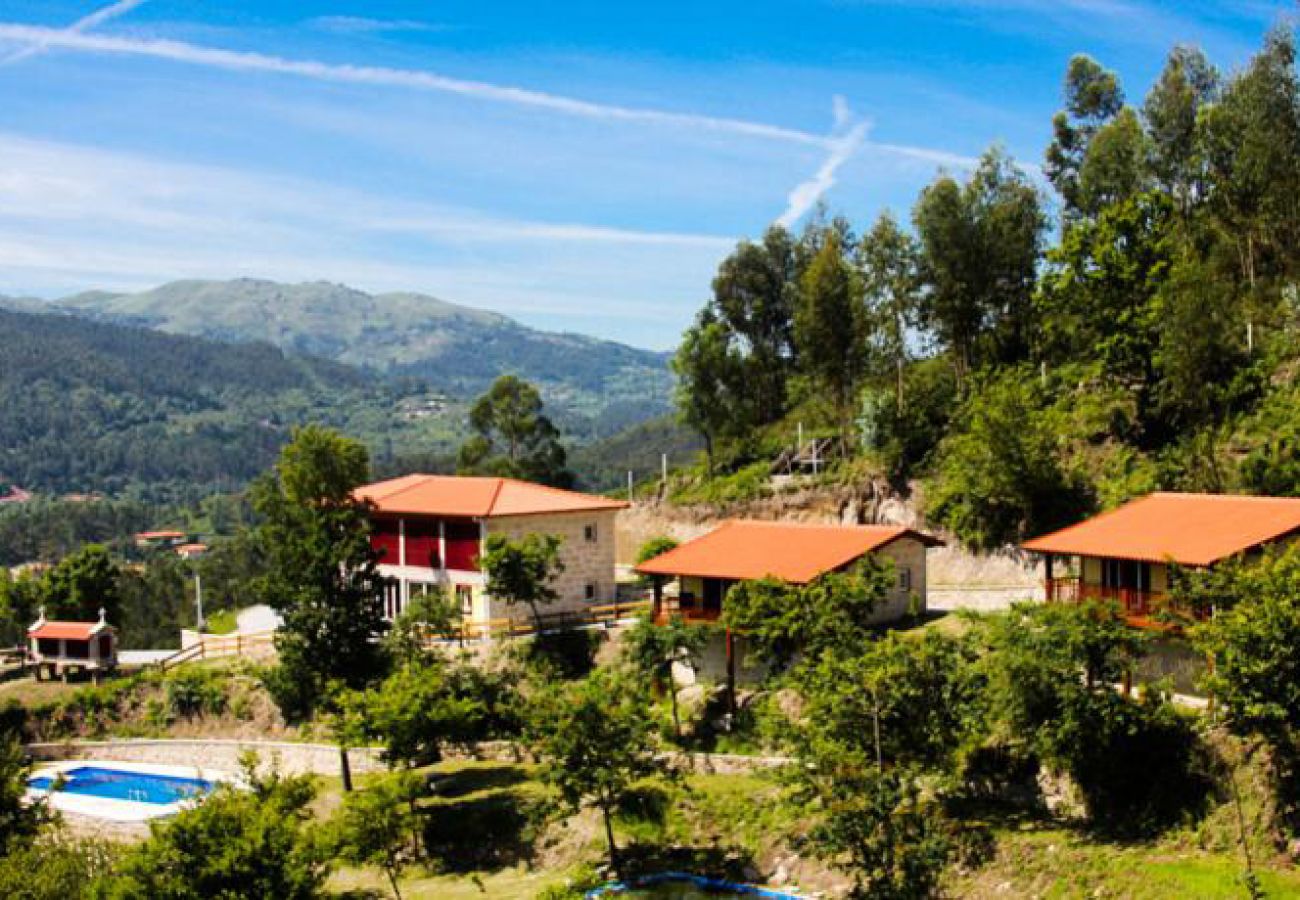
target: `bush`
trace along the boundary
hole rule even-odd
[[[163,682],[166,708],[170,718],[184,717],[189,720],[197,716],[220,715],[226,709],[226,698],[225,687],[219,674],[211,669],[194,666],[186,666],[177,669],[167,675]]]
[[[0,858],[0,896],[17,900],[67,900],[85,896],[96,880],[108,875],[119,854],[117,847],[105,842],[70,840],[47,836],[26,847],[19,848]]]

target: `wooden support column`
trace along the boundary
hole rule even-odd
[[[652,620],[657,622],[661,613],[663,594],[663,577],[656,575],[652,577],[652,594],[653,598],[652,613]]]
[[[727,695],[728,709],[734,727],[734,720],[737,712],[736,697],[735,659],[734,638],[732,630],[728,627],[725,638],[727,673]]]
[[[1045,555],[1044,564],[1044,575],[1045,601],[1051,602],[1054,599],[1052,595],[1053,569],[1053,557],[1050,553]]]

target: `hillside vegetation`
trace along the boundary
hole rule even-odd
[[[924,479],[926,515],[978,548],[1003,546],[1154,489],[1300,494],[1300,203],[1300,95],[1293,33],[1279,26],[1242,70],[1225,75],[1199,49],[1176,47],[1144,98],[1131,99],[1114,73],[1086,55],[1071,60],[1043,169],[1051,196],[999,147],[990,149],[971,172],[939,175],[916,199],[908,229],[888,213],[862,229],[846,217],[814,219],[799,235],[775,226],[758,241],[742,243],[719,267],[711,299],[686,334],[675,361],[681,418],[704,437],[718,487],[703,495],[754,493],[766,484],[766,466],[804,424],[806,434],[838,437],[854,461],[890,478],[901,489]]]
[[[27,489],[48,493],[93,492],[128,494],[151,500],[179,499],[238,488],[268,466],[296,423],[327,422],[364,437],[381,457],[408,449],[451,449],[465,427],[451,414],[411,420],[402,416],[401,400],[421,391],[389,385],[355,368],[325,360],[292,356],[265,343],[230,344],[54,314],[34,314],[0,309],[0,477]]]

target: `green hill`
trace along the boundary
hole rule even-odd
[[[57,302],[58,308],[113,321],[225,341],[264,341],[295,355],[310,355],[369,369],[389,377],[413,376],[455,396],[471,397],[483,391],[496,376],[510,371],[538,384],[560,425],[589,436],[609,434],[630,423],[660,414],[669,408],[671,379],[665,355],[575,334],[542,332],[495,313],[468,308],[418,293],[369,294],[343,285],[319,282],[288,285],[251,278],[226,281],[179,281],[137,294],[87,292]]]
[[[412,387],[403,388],[337,362],[289,355],[265,342],[232,344],[55,314],[35,314],[0,309],[0,481],[43,493],[102,492],[166,501],[240,487],[269,465],[294,424],[317,420],[366,439],[378,457],[417,450],[449,452],[463,436],[463,409]]]

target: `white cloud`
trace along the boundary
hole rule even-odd
[[[324,15],[309,19],[308,24],[322,30],[344,34],[378,34],[394,32],[431,32],[447,30],[447,26],[436,23],[407,19],[380,19],[360,16],[342,15]]]
[[[536,108],[585,118],[707,130],[801,144],[826,145],[826,137],[805,131],[740,119],[600,103],[523,88],[455,78],[427,71],[298,60],[254,52],[206,47],[174,40],[142,39],[76,32],[12,23],[0,23],[0,39],[72,50],[147,57],[228,70],[289,75],[327,81],[431,91]]]
[[[60,31],[65,34],[75,34],[87,31],[110,20],[125,14],[142,5],[147,0],[118,0],[83,17]],[[36,41],[17,50],[0,60],[0,65],[15,63],[43,53],[50,45],[48,41]]]
[[[788,195],[786,210],[774,221],[779,225],[789,228],[801,219],[834,184],[837,171],[863,146],[869,126],[866,122],[855,122],[846,102],[841,96],[835,96],[833,110],[836,134],[828,141],[829,153],[812,177],[794,187]]]

